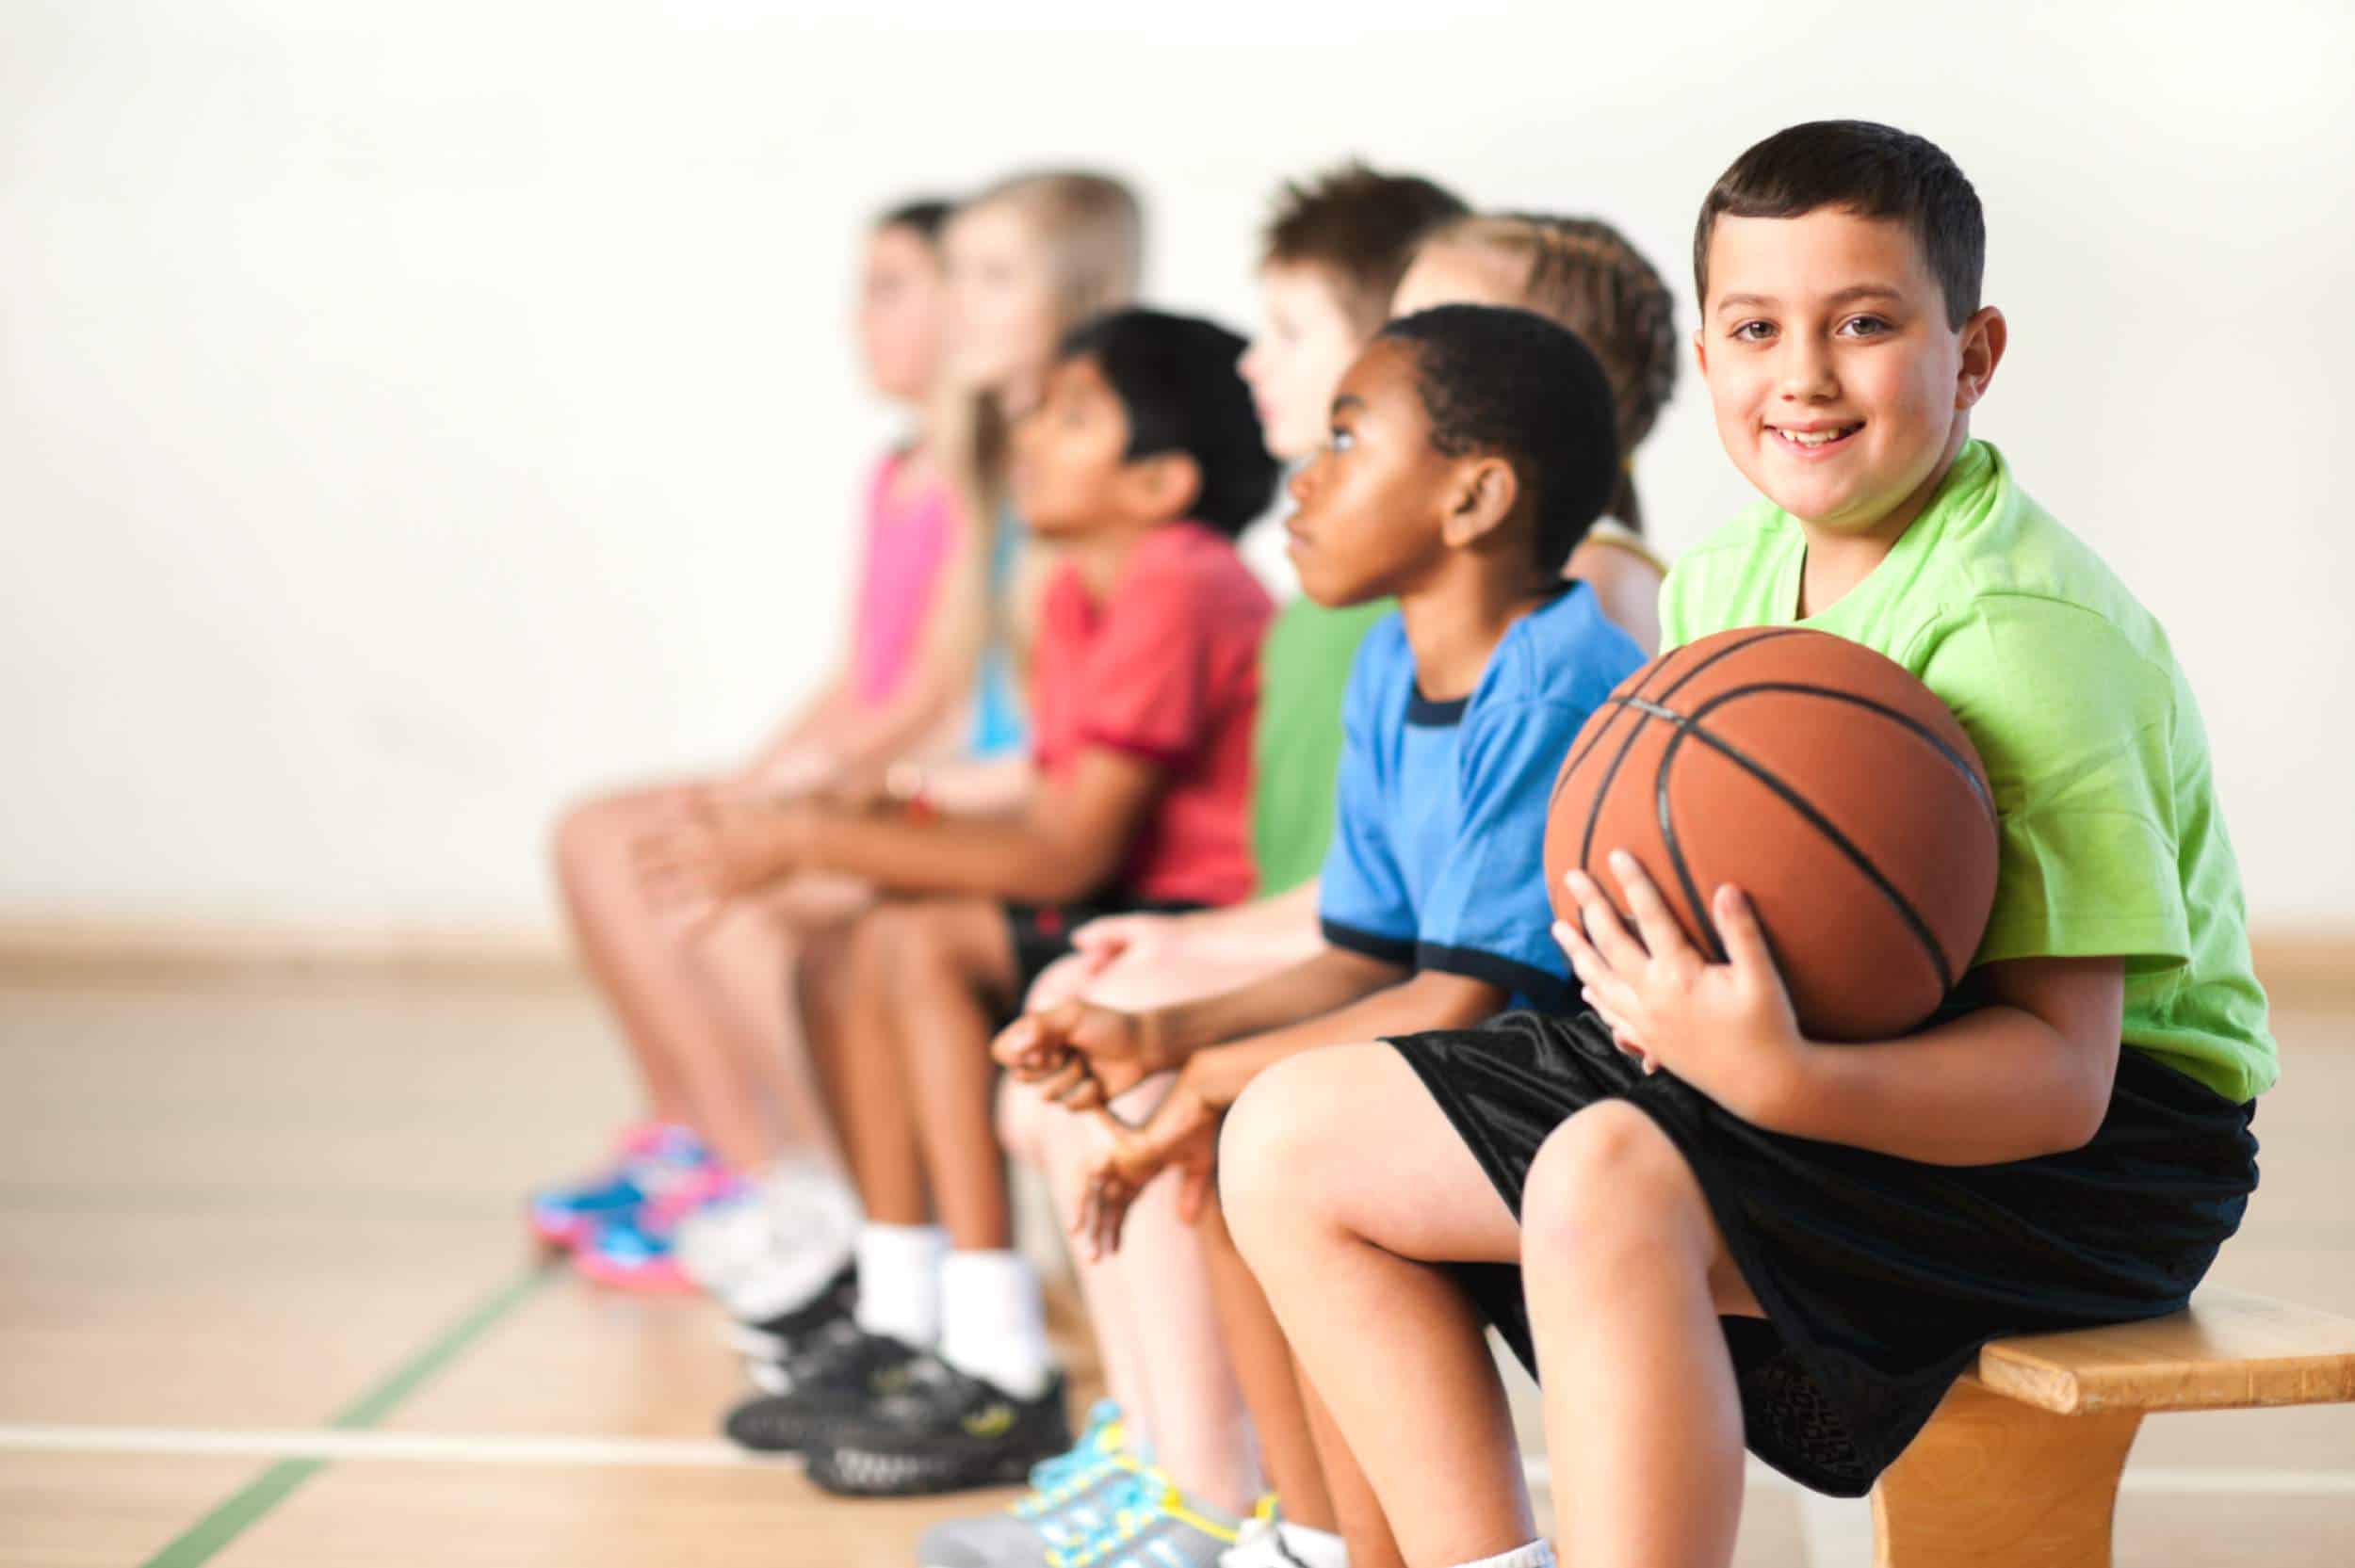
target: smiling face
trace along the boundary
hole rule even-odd
[[[1332,402],[1327,442],[1290,485],[1297,509],[1287,523],[1289,554],[1307,595],[1325,606],[1351,605],[1403,591],[1414,585],[1448,554],[1442,531],[1460,462],[1437,449],[1417,380],[1413,346],[1396,340],[1378,339],[1349,367]]]
[[[870,384],[882,395],[905,403],[920,400],[931,389],[940,355],[944,298],[942,268],[935,250],[924,236],[903,223],[880,228],[869,240],[857,311],[857,335]]]
[[[1309,455],[1321,446],[1335,389],[1364,343],[1328,271],[1314,264],[1272,262],[1260,272],[1264,327],[1238,362],[1238,370],[1250,388],[1271,455],[1288,462]]]
[[[949,225],[942,241],[949,298],[948,367],[962,385],[1000,391],[1037,377],[1050,361],[1063,328],[1048,248],[1026,215],[1013,202],[997,201],[962,212]]]
[[[1957,331],[1947,324],[1944,297],[1913,234],[1901,221],[1862,218],[1843,209],[1820,209],[1791,219],[1719,216],[1709,237],[1703,321],[1697,343],[1721,440],[1738,468],[1759,491],[1809,526],[1841,535],[1894,541],[1925,503],[1967,434],[1966,412],[1982,395],[2001,349],[2001,317],[1986,308]]]

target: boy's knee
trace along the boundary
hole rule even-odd
[[[1524,1247],[1530,1259],[1588,1259],[1614,1237],[1660,1237],[1664,1214],[1698,1201],[1698,1188],[1680,1151],[1650,1117],[1627,1101],[1606,1100],[1568,1117],[1542,1144],[1526,1175],[1521,1219]]]
[[[577,876],[610,834],[609,803],[601,797],[574,803],[561,811],[550,838],[550,853],[559,877],[568,881]]]
[[[1013,1159],[1037,1169],[1046,1165],[1047,1119],[1055,1112],[1038,1091],[1009,1075],[1001,1080],[997,1095],[996,1128],[1000,1142]]]
[[[1329,1136],[1324,1117],[1333,1099],[1325,1084],[1327,1066],[1313,1053],[1281,1060],[1256,1076],[1229,1110],[1221,1131],[1218,1164],[1220,1198],[1237,1243],[1248,1256],[1253,1251],[1252,1237],[1267,1237],[1288,1221],[1312,1213],[1317,1194],[1315,1177],[1321,1167],[1319,1149]]]

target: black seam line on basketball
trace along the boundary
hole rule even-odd
[[[1665,702],[1708,668],[1738,652],[1766,640],[1796,634],[1802,627],[1760,628],[1756,634],[1727,644],[1681,673],[1655,698],[1643,698],[1638,694],[1608,699],[1616,707],[1625,708],[1642,701]],[[1588,820],[1582,832],[1577,865],[1580,870],[1591,875],[1591,850],[1600,808],[1620,768],[1645,726],[1646,719],[1640,714],[1635,723],[1631,727],[1610,763],[1591,802]],[[1557,779],[1556,789],[1577,766],[1579,759],[1574,759]],[[1603,738],[1600,733],[1588,750]]]
[[[1678,729],[1665,749],[1660,770],[1659,802],[1665,832],[1668,831],[1667,778],[1676,750],[1685,737],[1693,737],[1736,764],[1803,816],[1876,888],[1914,935],[1939,978],[1941,998],[1952,991],[1956,981],[1938,940],[1922,916],[1859,848],[1808,800],[1739,749],[1699,726],[1698,719],[1723,701],[1714,698],[1690,717],[1665,715]],[[1697,892],[1672,844],[1671,855],[1689,897],[1698,909]],[[1713,924],[1706,927],[1713,943],[1716,934]]]
[[[1733,699],[1751,694],[1788,694],[1817,697],[1847,703],[1872,711],[1908,730],[1932,747],[1964,781],[1991,823],[1999,817],[1988,788],[1972,764],[1931,728],[1906,713],[1875,700],[1836,688],[1821,687],[1809,683],[1760,683],[1721,692],[1693,713],[1696,719]]]
[[[1700,661],[1691,670],[1681,673],[1675,681],[1658,695],[1663,699],[1671,696],[1692,678],[1722,658],[1762,640],[1788,635],[1802,628],[1760,628],[1757,634],[1731,644]],[[1589,754],[1608,737],[1612,720],[1607,719],[1603,727],[1579,751],[1570,756],[1556,782],[1556,792]],[[1622,708],[1627,701],[1615,695],[1606,699],[1606,705]],[[1629,698],[1642,698],[1645,694],[1639,689]],[[1663,657],[1672,658],[1679,649]],[[1655,670],[1653,675],[1663,672]]]
[[[1655,704],[1646,703],[1642,710],[1669,723],[1674,731],[1664,748],[1655,776],[1655,809],[1664,847],[1678,886],[1709,947],[1709,956],[1718,963],[1729,962],[1722,938],[1701,897],[1681,842],[1673,814],[1670,794],[1673,766],[1683,739],[1692,730],[1683,716]]]

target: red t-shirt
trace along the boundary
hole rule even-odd
[[[1133,548],[1110,596],[1098,602],[1070,565],[1055,573],[1041,605],[1032,652],[1031,711],[1033,757],[1046,780],[1060,781],[1090,747],[1106,747],[1146,758],[1164,768],[1164,784],[1115,882],[1120,891],[1141,900],[1226,904],[1246,897],[1255,884],[1248,822],[1253,723],[1259,696],[1259,652],[1274,610],[1270,598],[1227,540],[1199,524],[1179,523],[1158,528]]]

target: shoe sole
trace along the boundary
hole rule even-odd
[[[1027,1480],[1031,1469],[1043,1459],[1055,1457],[1053,1452],[1009,1454],[984,1465],[943,1475],[921,1474],[925,1460],[889,1454],[869,1454],[865,1450],[837,1450],[809,1457],[808,1479],[822,1491],[837,1496],[880,1498],[939,1495],[1014,1485]],[[839,1473],[846,1455],[864,1455],[880,1465],[907,1464],[915,1470],[900,1482],[879,1479],[871,1484],[856,1481]],[[853,1463],[865,1464],[868,1460],[853,1459]]]
[[[722,1330],[721,1340],[725,1347],[748,1358],[766,1363],[773,1363],[788,1353],[790,1347],[786,1338],[740,1322],[732,1321]]]

